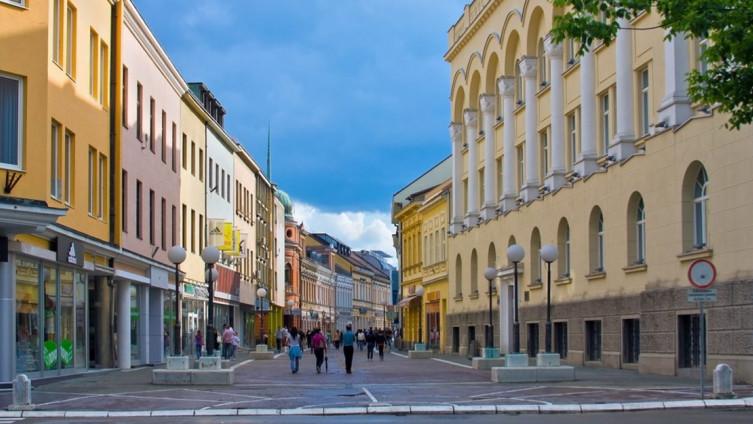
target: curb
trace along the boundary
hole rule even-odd
[[[753,397],[737,399],[652,402],[586,404],[518,405],[409,405],[323,408],[255,409],[225,409],[126,411],[101,411],[91,410],[69,411],[8,411],[0,410],[0,418],[78,418],[137,417],[234,416],[314,416],[357,415],[443,415],[466,414],[547,414],[642,411],[655,410],[741,408],[753,408]]]

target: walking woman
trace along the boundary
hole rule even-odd
[[[299,369],[299,361],[302,356],[302,352],[300,343],[301,339],[301,336],[296,327],[292,327],[287,337],[287,345],[290,347],[288,352],[290,361],[291,370],[293,374],[297,373]]]
[[[314,352],[316,359],[316,369],[317,373],[321,373],[321,367],[324,361],[324,357],[326,353],[327,349],[327,343],[325,337],[319,329],[315,329],[312,336],[312,344]]]
[[[204,341],[201,330],[197,330],[197,331],[194,337],[194,344],[196,356],[197,359],[200,359],[202,351],[202,348],[204,344]]]

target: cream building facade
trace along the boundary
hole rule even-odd
[[[551,293],[554,348],[570,364],[635,369],[648,373],[686,375],[699,365],[699,312],[696,304],[687,302],[687,272],[691,261],[704,257],[717,265],[719,301],[710,305],[707,317],[709,370],[719,361],[731,364],[738,380],[753,382],[753,334],[750,319],[753,270],[746,259],[753,253],[750,217],[753,213],[753,151],[751,126],[735,131],[723,129],[727,117],[704,105],[690,104],[684,76],[693,67],[707,66],[698,60],[699,42],[678,37],[665,40],[662,30],[620,30],[615,44],[591,46],[589,52],[578,58],[575,43],[554,44],[548,36],[556,11],[548,1],[476,0],[466,6],[460,19],[448,30],[449,48],[444,57],[452,67],[450,136],[453,154],[451,233],[449,248],[450,301],[447,322],[457,336],[451,346],[468,346],[472,327],[483,328],[479,312],[489,308],[485,296],[474,298],[487,265],[499,269],[501,324],[494,342],[510,352],[513,294],[506,249],[513,242],[524,247],[526,255],[519,268],[521,345],[530,354],[543,350],[547,271],[537,252],[545,244],[557,245],[559,257],[552,265]],[[623,28],[650,28],[659,25],[660,16],[646,12],[632,21],[619,22]]]

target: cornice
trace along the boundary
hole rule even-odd
[[[482,9],[477,16],[471,18],[472,20],[469,24],[457,38],[453,44],[448,49],[444,56],[445,61],[451,62],[469,41],[482,25],[486,22],[493,12],[503,0],[487,0],[486,4],[482,6]],[[450,32],[454,30],[462,19],[466,18],[466,13],[471,11],[470,7],[466,7],[464,10],[463,16],[447,31]],[[482,0],[474,0],[478,1]]]

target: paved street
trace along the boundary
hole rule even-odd
[[[399,352],[387,354],[384,361],[367,361],[365,352],[355,351],[354,375],[344,373],[342,353],[331,351],[329,355],[329,371],[318,376],[314,370],[314,357],[308,353],[304,356],[299,374],[291,375],[286,354],[270,361],[252,361],[240,364],[236,371],[236,384],[232,386],[155,386],[150,383],[151,367],[126,372],[113,371],[34,386],[33,399],[39,410],[102,410],[117,411],[275,408],[318,408],[363,407],[377,405],[554,405],[563,404],[665,401],[698,399],[696,380],[668,377],[640,375],[631,371],[586,368],[577,370],[578,381],[550,384],[497,384],[490,381],[489,372],[470,369],[465,358],[449,357],[426,360],[408,360]],[[738,386],[735,390],[739,397],[753,396],[753,386]],[[0,393],[0,403],[4,406],[10,403],[10,392]]]

